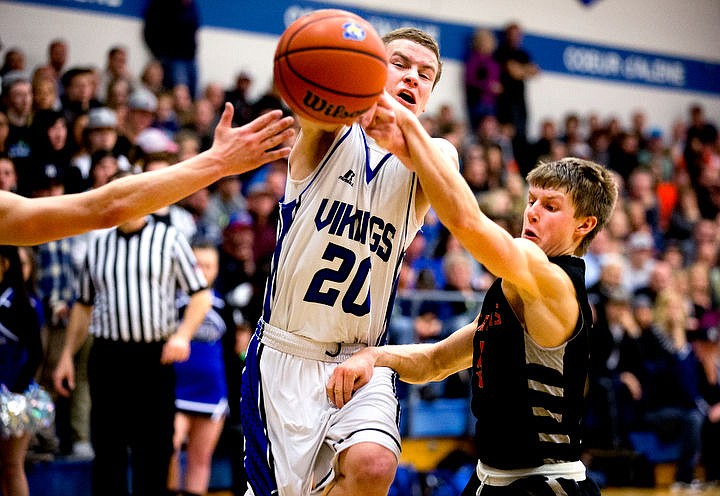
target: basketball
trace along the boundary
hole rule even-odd
[[[325,9],[312,12],[297,19],[286,29],[279,39],[274,58],[274,81],[281,96],[290,109],[300,116],[316,122],[336,124],[349,124],[372,107],[384,91],[387,75],[387,56],[382,40],[372,25],[354,13],[336,9]]]

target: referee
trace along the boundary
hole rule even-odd
[[[132,473],[132,495],[166,495],[168,467],[172,449],[174,406],[174,379],[172,363],[186,360],[189,355],[189,342],[210,307],[210,292],[187,242],[172,226],[154,220],[149,216],[130,221],[99,235],[90,243],[80,278],[78,299],[72,309],[63,352],[54,374],[55,388],[63,395],[74,387],[73,356],[89,332],[94,336],[88,367],[91,401],[91,438],[95,456],[92,469],[92,493],[96,496],[128,495],[128,467]],[[175,297],[179,288],[191,296],[182,321],[176,321]]]

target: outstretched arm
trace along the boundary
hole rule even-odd
[[[388,367],[396,371],[400,379],[409,383],[422,383],[441,380],[456,372],[469,368],[472,364],[472,340],[478,322],[474,321],[437,343],[425,344],[392,345],[377,347],[370,347],[363,349],[335,368],[326,386],[326,392],[331,401],[339,408],[345,405],[351,398],[354,392],[369,382],[374,368],[379,366]]]
[[[0,244],[34,245],[96,229],[110,227],[155,211],[164,206],[176,202],[197,190],[207,186],[224,176],[243,173],[267,163],[288,156],[290,147],[274,149],[293,136],[292,117],[283,118],[280,110],[266,113],[245,126],[232,128],[233,105],[227,104],[215,132],[213,144],[210,149],[173,167],[123,178],[91,191],[54,197],[30,199],[0,191]]]
[[[386,93],[380,98],[371,123],[366,129],[370,136],[394,153],[398,152],[404,164],[417,173],[424,194],[442,222],[471,254],[493,274],[531,292],[540,288],[531,274],[530,265],[547,258],[537,246],[527,240],[515,239],[503,228],[491,220],[480,210],[477,200],[456,166],[446,159],[446,154],[436,141],[431,139],[416,116]]]

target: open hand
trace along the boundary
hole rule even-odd
[[[282,117],[282,110],[273,110],[263,114],[244,126],[232,128],[233,106],[226,102],[225,107],[214,133],[213,145],[208,152],[233,170],[224,175],[243,173],[256,168],[264,164],[287,157],[290,152],[289,141],[295,136],[295,130],[291,127],[295,120],[291,117]]]

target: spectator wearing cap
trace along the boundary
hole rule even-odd
[[[126,153],[132,163],[136,161],[137,150],[132,149],[137,145],[136,141],[139,134],[146,129],[150,128],[154,121],[157,108],[157,98],[152,92],[145,88],[141,87],[132,92],[128,101],[128,112],[126,125],[123,131],[123,141],[128,148]]]
[[[624,275],[626,287],[633,291],[648,284],[653,267],[656,262],[654,257],[655,253],[655,243],[651,234],[646,231],[638,231],[630,234],[625,244],[628,261],[629,262]]]
[[[121,153],[118,143],[117,117],[114,111],[106,107],[99,107],[90,110],[85,128],[83,132],[83,149],[71,159],[71,167],[77,170],[82,183],[67,192],[75,192],[82,191],[92,186],[90,179],[90,173],[93,155],[99,152],[109,152],[114,153],[117,159],[117,164],[120,170],[129,170],[131,165],[127,157]]]

